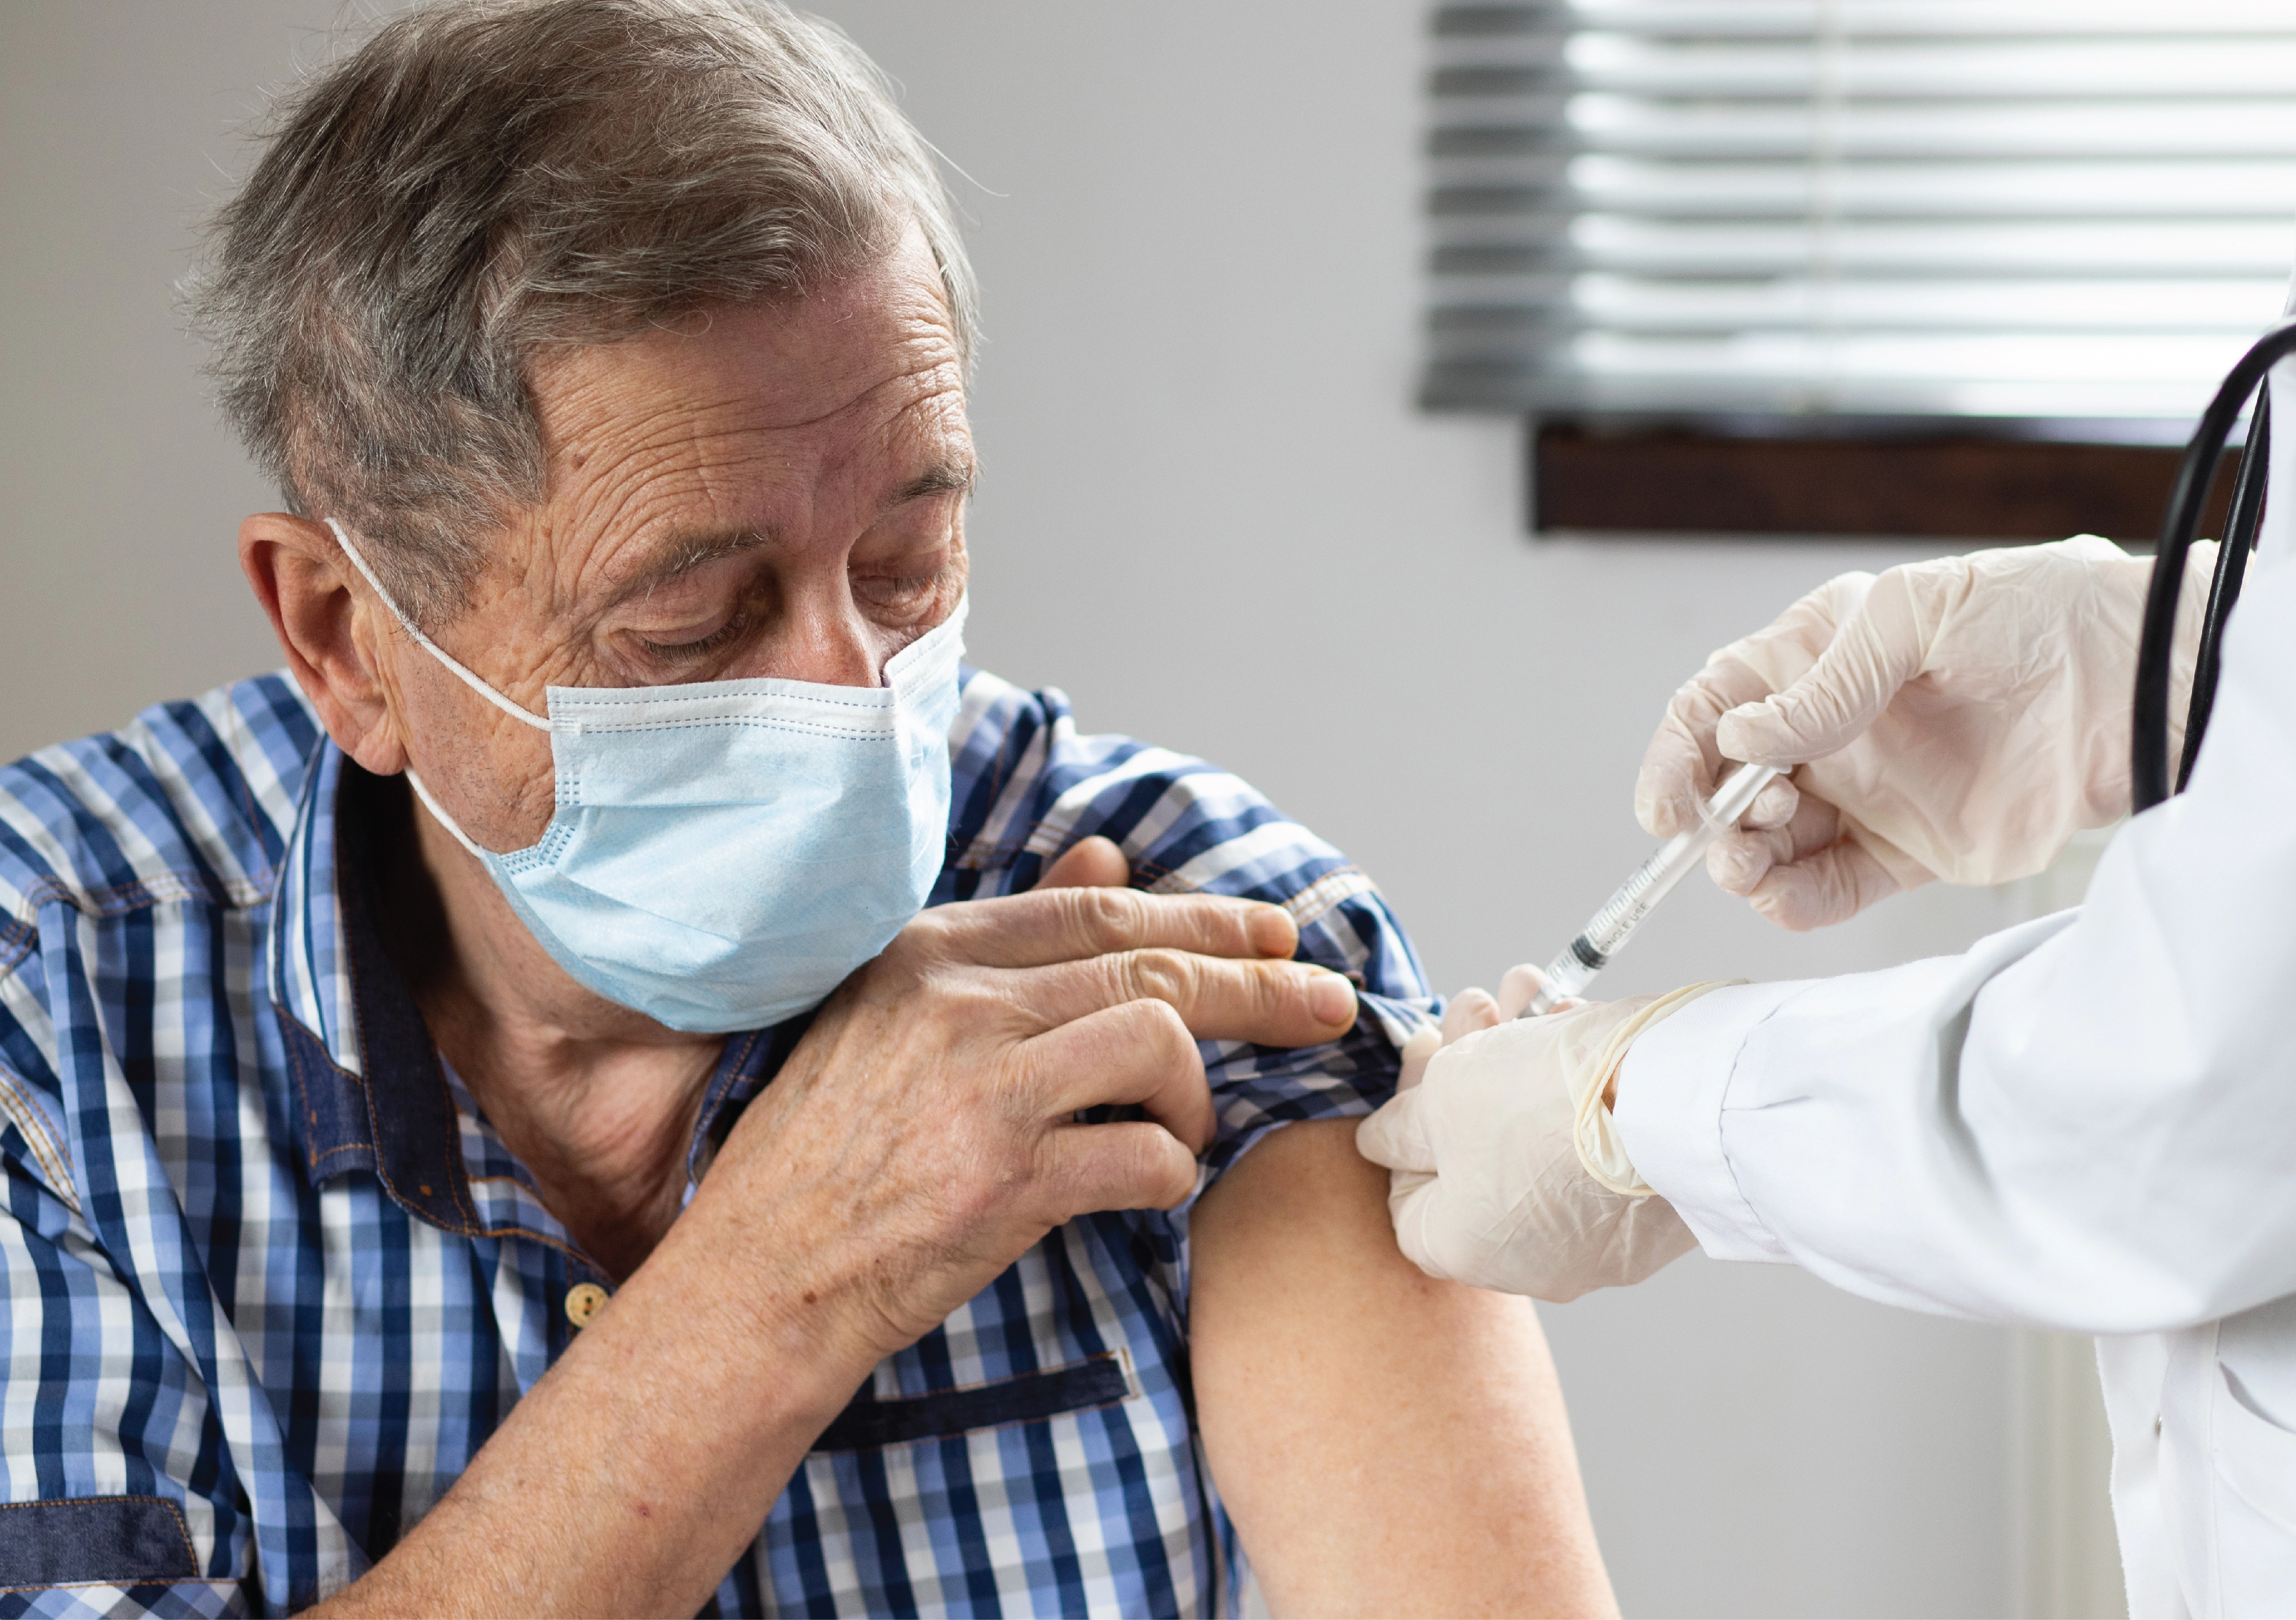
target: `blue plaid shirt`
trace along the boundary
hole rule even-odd
[[[332,745],[290,682],[272,675],[151,710],[121,732],[46,749],[0,772],[0,1334],[5,1490],[0,1493],[0,1615],[291,1613],[356,1579],[434,1503],[576,1332],[569,1293],[612,1283],[571,1240],[437,1051],[377,941],[365,850],[398,785],[367,776]],[[890,1358],[818,1441],[712,1605],[723,1614],[1199,1613],[1234,1590],[1234,1549],[1195,1442],[1188,1378],[1185,1212],[1095,1215],[1059,1228],[920,1343]],[[1300,955],[1349,973],[1365,990],[1366,1013],[1342,1043],[1300,1051],[1207,1044],[1220,1129],[1201,1173],[1207,1185],[1266,1131],[1291,1120],[1365,1113],[1392,1089],[1400,1040],[1431,1005],[1411,946],[1366,878],[1231,774],[1128,739],[1078,735],[1063,699],[968,671],[955,732],[952,828],[935,904],[1028,889],[1058,851],[1093,833],[1118,840],[1148,890],[1234,893],[1285,904],[1301,926]],[[802,1033],[802,1021],[727,1039],[694,1136],[692,1174]]]

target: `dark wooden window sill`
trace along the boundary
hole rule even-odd
[[[1529,446],[1532,528],[1554,531],[2048,540],[2088,531],[2123,542],[2155,539],[2181,450],[2152,446],[2057,442],[1955,433],[1878,438],[1738,437],[1678,428],[1612,428],[1532,421]],[[2237,454],[2227,455],[2202,534],[2220,527]]]

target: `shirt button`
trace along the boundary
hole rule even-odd
[[[564,1306],[566,1316],[577,1330],[585,1328],[598,1316],[611,1298],[606,1289],[594,1283],[584,1282],[571,1287],[565,1297]]]

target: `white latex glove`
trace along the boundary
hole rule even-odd
[[[1782,925],[1800,930],[1843,920],[1880,898],[1939,878],[1962,885],[1998,883],[2045,869],[2077,830],[2106,825],[2128,813],[2134,666],[2152,564],[2092,535],[2056,544],[1993,550],[1835,578],[1800,600],[1768,628],[1722,650],[1675,697],[1646,753],[1636,792],[1636,814],[1647,831],[1669,837],[1690,826],[1728,760],[1798,768],[1764,790],[1738,830],[1715,841],[1707,858],[1715,882]],[[2177,758],[2216,545],[2194,546],[2180,601],[2170,758]]]
[[[1695,1240],[1669,1206],[1640,1182],[1616,1134],[1603,1095],[1639,1031],[1712,986],[1701,985],[1671,993],[1489,1024],[1441,1045],[1434,1031],[1423,1032],[1406,1049],[1406,1088],[1358,1127],[1358,1150],[1390,1170],[1390,1209],[1402,1252],[1431,1275],[1560,1303],[1599,1287],[1636,1283],[1695,1246]],[[1496,1016],[1489,997],[1470,991],[1463,1023]]]

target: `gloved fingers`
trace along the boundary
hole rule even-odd
[[[1854,572],[1834,577],[1799,599],[1767,626],[1722,649],[1710,657],[1708,672],[1736,671],[1735,678],[1726,683],[1708,683],[1718,695],[1729,699],[1723,714],[1758,702],[1791,687],[1811,671],[1835,639],[1839,627],[1860,610],[1876,579],[1874,575]],[[1720,737],[1721,713],[1708,720],[1702,733],[1710,758],[1748,759],[1752,757],[1734,752]]]
[[[1451,1274],[1435,1257],[1433,1240],[1437,1229],[1438,1204],[1441,1193],[1439,1180],[1432,1176],[1413,1177],[1403,1172],[1390,1176],[1390,1210],[1398,1248],[1404,1255],[1429,1276],[1439,1280],[1451,1280]]]
[[[1789,863],[1833,845],[1843,833],[1839,813],[1832,804],[1813,795],[1798,795],[1793,813],[1782,826],[1752,828],[1742,827],[1720,836],[1708,850],[1707,863],[1710,877],[1725,893],[1750,896],[1774,866]]]
[[[1773,689],[1760,675],[1742,662],[1719,655],[1676,692],[1646,750],[1637,778],[1635,802],[1636,817],[1645,830],[1660,837],[1671,837],[1697,823],[1699,806],[1711,795],[1718,782],[1723,754],[1716,747],[1716,725],[1725,713],[1769,694]]]
[[[1874,583],[1809,670],[1781,691],[1724,714],[1716,725],[1717,746],[1729,757],[1779,766],[1800,765],[1837,752],[1860,736],[1879,718],[1905,683],[1923,671],[1929,642],[1904,569],[1893,569]]]
[[[1742,897],[1751,894],[1779,858],[1772,830],[1741,830],[1724,834],[1707,848],[1706,863],[1711,880],[1723,892]]]
[[[1647,747],[1639,769],[1635,793],[1635,814],[1643,829],[1655,837],[1669,838],[1696,822],[1695,806],[1713,792],[1713,768],[1700,736],[1671,707]],[[1702,728],[1709,738],[1716,715]]]
[[[1443,1043],[1441,1033],[1437,1027],[1423,1026],[1413,1034],[1400,1050],[1401,1067],[1397,1088],[1398,1094],[1412,1089],[1422,1082],[1429,1062]]]
[[[1526,962],[1511,967],[1501,979],[1496,996],[1496,1009],[1501,1019],[1510,1021],[1519,1017],[1546,983],[1545,975],[1537,968]]]
[[[1773,865],[1747,896],[1756,911],[1772,921],[1794,931],[1806,931],[1847,920],[1867,906],[1900,891],[1901,886],[1876,859],[1852,839],[1844,838],[1795,861]]]
[[[1399,1093],[1358,1124],[1357,1136],[1357,1150],[1366,1159],[1392,1170],[1433,1174],[1438,1167],[1422,1104],[1426,1092],[1416,1089]]]
[[[1504,1021],[1499,1005],[1489,994],[1479,988],[1470,988],[1456,994],[1447,1005],[1441,1022],[1442,1044],[1447,1045],[1466,1035],[1494,1027]]]
[[[1872,573],[1854,571],[1833,577],[1793,602],[1771,625],[1717,651],[1709,663],[1734,661],[1756,672],[1770,691],[1784,690],[1808,671],[1832,642],[1838,630],[1863,604],[1878,577]]]
[[[1787,775],[1781,775],[1775,778],[1760,790],[1741,819],[1740,825],[1746,828],[1763,829],[1781,827],[1790,822],[1798,809],[1800,797],[1799,790]]]

